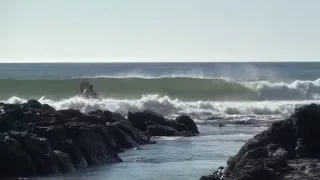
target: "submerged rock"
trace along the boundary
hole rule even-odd
[[[320,178],[319,168],[320,148],[320,106],[315,104],[310,104],[297,109],[295,111],[288,119],[282,121],[274,122],[270,128],[258,134],[248,141],[239,151],[235,156],[229,159],[223,173],[219,173],[222,169],[218,169],[213,175],[200,177],[203,180],[231,180],[235,179],[248,180],[287,180],[295,179],[314,180]]]

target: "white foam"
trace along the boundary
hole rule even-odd
[[[214,116],[230,117],[234,119],[242,119],[246,120],[252,118],[258,118],[262,120],[266,120],[270,118],[276,119],[290,115],[296,107],[304,104],[315,103],[319,101],[266,101],[226,102],[204,101],[182,101],[178,99],[173,99],[167,96],[151,95],[145,95],[138,99],[129,100],[127,99],[115,99],[111,98],[95,99],[87,99],[77,96],[70,98],[57,101],[43,97],[38,100],[42,103],[50,105],[56,109],[66,109],[71,108],[78,109],[86,113],[96,109],[109,110],[126,115],[129,111],[133,112],[148,109],[169,117],[174,117],[179,114],[188,114],[199,121],[209,117]],[[12,104],[19,103],[24,103],[28,100],[15,96],[3,101],[3,102]]]
[[[320,78],[313,81],[309,80],[301,81],[303,80],[297,80],[290,82],[277,82],[261,81],[246,83],[245,84],[249,87],[256,89],[260,92],[260,96],[263,98],[268,99],[296,99],[294,100],[303,99],[319,99],[320,97]]]

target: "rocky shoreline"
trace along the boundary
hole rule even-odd
[[[182,115],[173,120],[169,120],[162,116],[153,112],[148,111],[138,112],[129,112],[127,118],[117,113],[106,111],[98,110],[85,114],[73,109],[61,110],[56,110],[46,104],[41,104],[35,100],[30,100],[26,103],[22,104],[8,104],[0,103],[0,170],[1,168],[0,178],[43,176],[55,173],[66,173],[89,166],[110,163],[121,162],[118,153],[130,148],[139,148],[142,144],[156,143],[150,139],[153,136],[192,136],[198,134],[199,132],[195,123],[189,116]]]
[[[226,168],[221,167],[211,175],[201,177],[200,180],[299,180],[313,180],[320,179],[320,106],[315,104],[311,104],[299,108],[287,119],[275,122],[266,130],[256,135],[245,144],[234,157],[229,158]]]

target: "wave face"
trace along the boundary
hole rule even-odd
[[[251,100],[320,100],[320,78],[313,81],[309,80],[297,80],[290,82],[275,82],[265,81],[239,82],[223,79],[198,78],[176,77],[142,78],[126,77],[98,77],[96,78],[78,78],[55,80],[26,80],[4,79],[0,79],[0,99],[4,100],[14,96],[27,99],[33,98],[37,99],[43,96],[53,100],[59,100],[73,97],[80,94],[80,89],[79,85],[82,80],[89,80],[94,86],[94,88],[101,98],[132,99],[136,99],[148,94],[156,94],[160,96],[168,96],[172,98],[177,98],[181,100],[205,100],[228,101]]]
[[[94,88],[101,98],[106,97],[125,99],[135,99],[147,94],[157,94],[161,96],[167,96],[184,100],[204,100],[208,99],[213,100],[223,100],[232,99],[236,100],[243,99],[252,99],[256,98],[257,93],[252,89],[242,84],[218,79],[187,78],[179,77],[175,77],[171,78],[167,77],[159,78],[134,78],[130,77],[126,78],[111,78],[78,78],[59,80],[22,80],[4,79],[0,80],[0,83],[5,85],[0,87],[0,99],[6,99],[12,96],[15,96],[25,98],[39,98],[43,96],[54,100],[73,97],[80,94],[80,89],[79,85],[82,80],[88,80],[93,84]]]

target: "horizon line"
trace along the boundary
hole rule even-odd
[[[73,63],[86,64],[91,63],[95,64],[102,63],[111,63],[109,64],[122,63],[301,63],[316,62],[320,62],[320,60],[293,60],[273,61],[1,61],[0,59],[0,64],[22,64],[27,63],[34,64],[41,63],[50,64],[59,63],[61,64],[66,63],[64,64]]]

